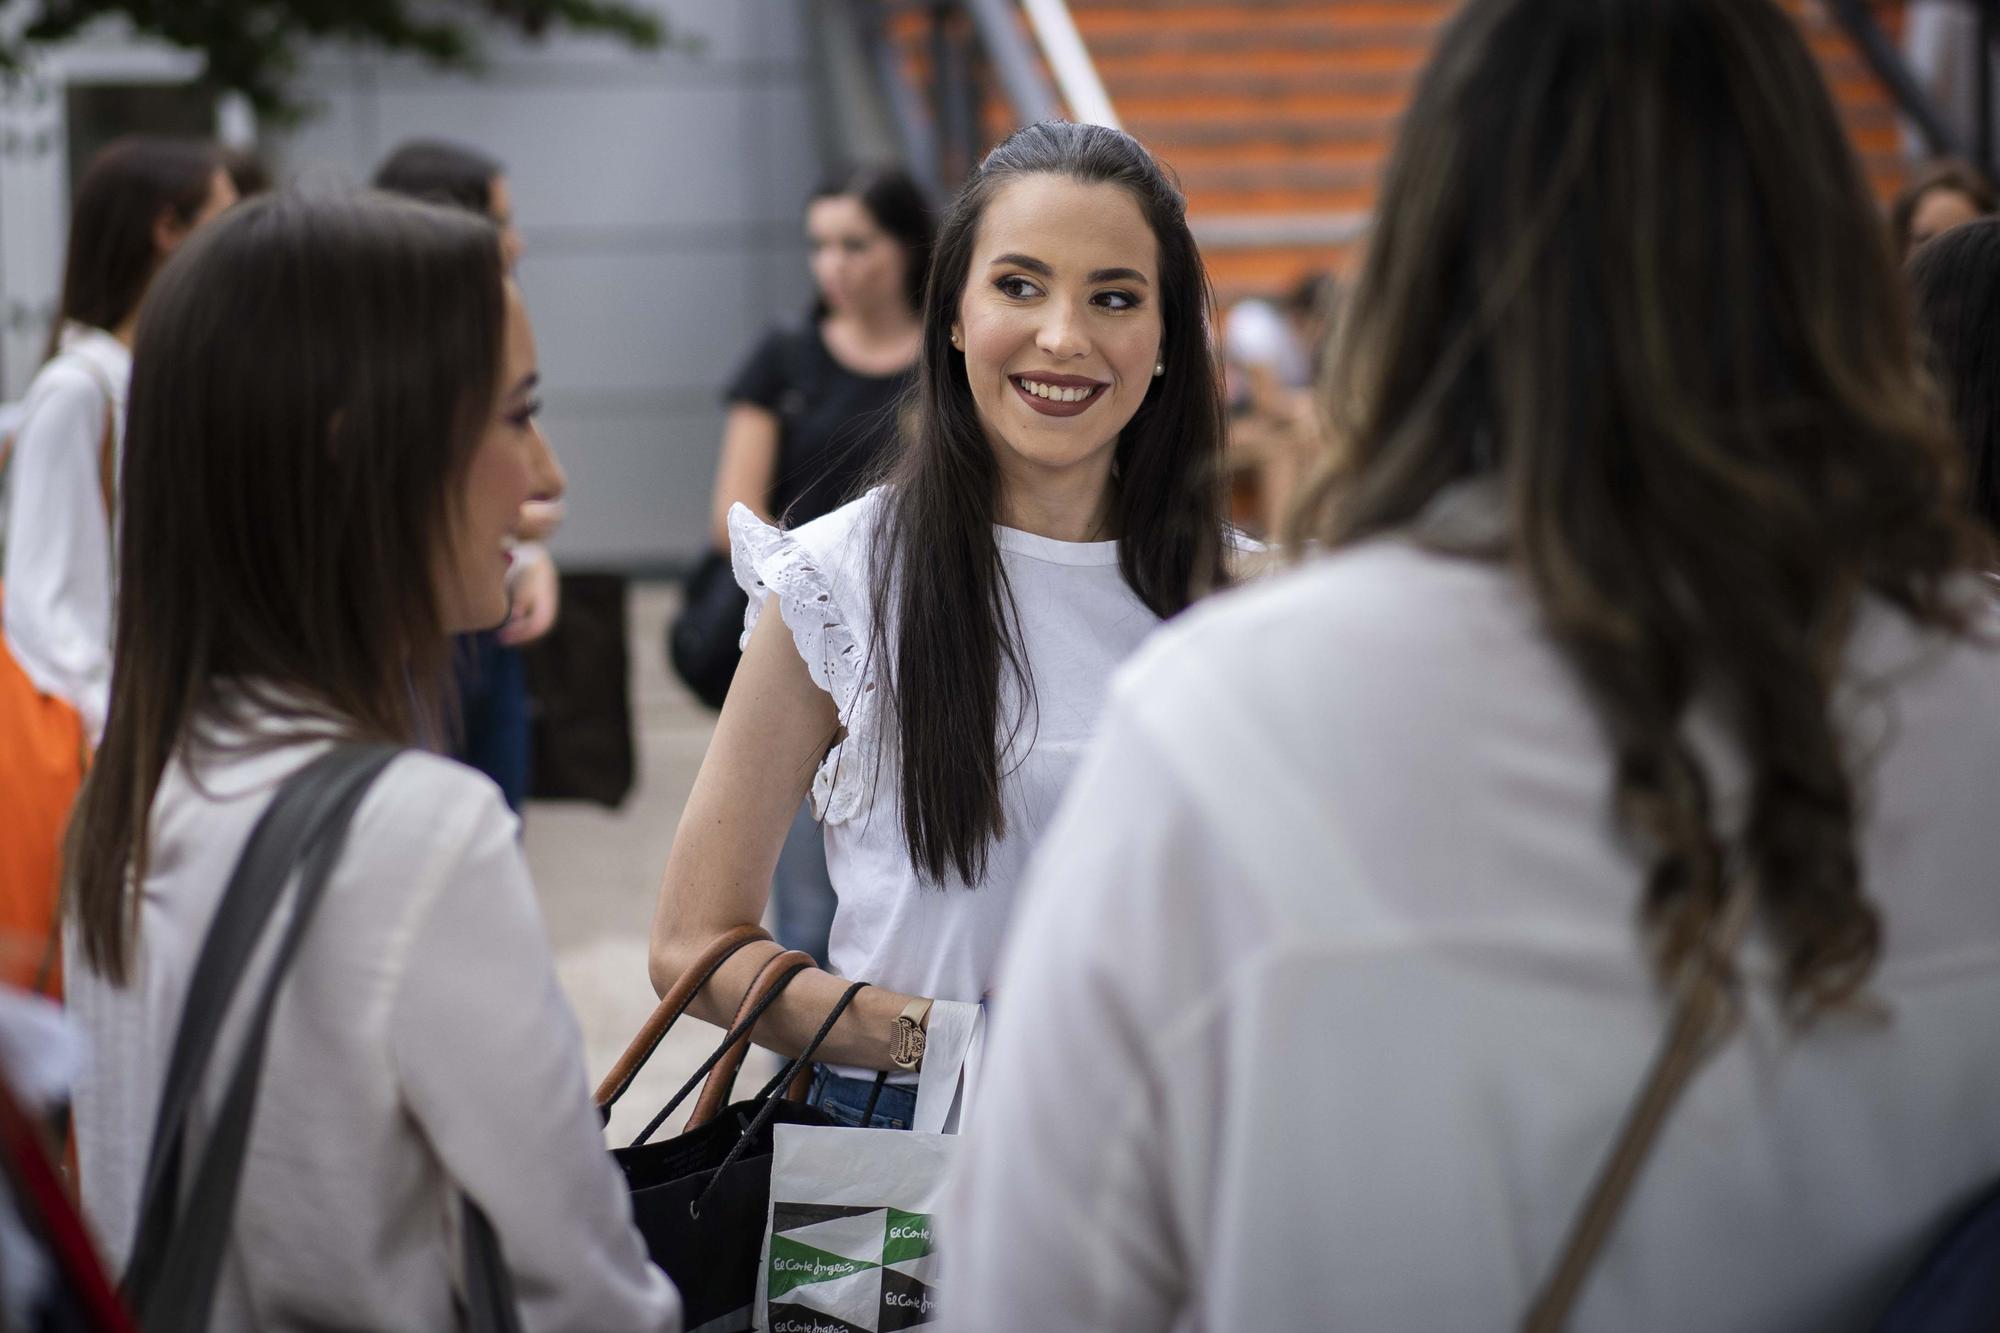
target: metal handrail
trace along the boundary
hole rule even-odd
[[[1945,122],[1937,107],[1880,26],[1866,0],[1826,0],[1827,10],[1853,42],[1868,65],[1924,139],[1933,156],[1967,158],[1969,150]],[[1980,169],[1992,176],[1995,164],[1989,161],[1979,161]],[[1980,61],[1982,77],[1987,77],[1987,62]]]
[[[1061,108],[1054,92],[1015,21],[1016,10],[1009,0],[961,0],[976,26],[981,43],[1018,121],[1027,124],[1060,117]]]
[[[1119,127],[1118,117],[1064,0],[905,0],[905,5],[929,13],[933,88],[922,92],[904,75],[901,58],[885,32],[884,11],[893,7],[887,0],[848,0],[825,11],[855,35],[870,67],[869,74],[910,168],[935,195],[953,174],[969,169],[978,151],[977,90],[971,64],[972,40],[977,41],[1017,124],[1061,118],[1065,105],[1074,121]],[[961,16],[970,23],[969,31],[949,21]]]
[[[1122,128],[1109,96],[1064,0],[1022,0],[1022,5],[1063,98],[1076,121]]]

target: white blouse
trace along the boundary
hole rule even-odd
[[[1570,669],[1539,630],[1536,606],[1509,571],[1384,538],[1192,612],[1149,644],[1117,682],[1101,736],[1039,851],[1008,952],[955,1214],[947,1219],[949,1323],[959,1330],[1503,1329],[1518,1324],[1653,1057],[1666,1017],[1636,926],[1644,870],[1610,818],[1611,764],[1601,730]],[[1947,1216],[2000,1175],[2000,818],[2000,647],[1921,634],[1897,612],[1870,606],[1859,619],[1837,708],[1861,776],[1858,848],[1886,940],[1870,989],[1884,1016],[1830,1018],[1799,1035],[1776,1012],[1772,958],[1760,939],[1747,951],[1748,1019],[1677,1105],[1578,1307],[1574,1328],[1622,1333],[1805,1333],[1866,1327]],[[1694,726],[1725,812],[1741,807],[1742,772],[1711,725]]]
[[[527,1330],[678,1330],[678,1295],[647,1256],[589,1098],[580,1035],[557,981],[512,817],[489,780],[442,757],[413,752],[394,759],[360,806],[344,853],[278,1002],[214,1323],[216,1329],[450,1329],[459,1267],[457,1193],[467,1192],[491,1218],[514,1276]],[[116,1272],[128,1261],[160,1087],[195,960],[227,880],[276,783],[322,748],[295,744],[253,755],[207,754],[194,773],[180,761],[170,766],[154,805],[151,859],[141,898],[135,960],[127,986],[115,987],[89,969],[72,936],[67,954],[69,1004],[94,1052],[74,1098],[83,1203]],[[204,1132],[234,1051],[228,1036],[196,1108],[195,1134]]]
[[[1064,542],[999,526],[993,533],[1019,612],[1020,644],[1032,675],[1035,706],[1017,729],[1017,692],[1003,685],[1001,735],[1014,738],[1002,761],[1005,833],[989,847],[986,879],[972,887],[953,876],[942,886],[924,883],[910,860],[904,839],[897,761],[875,686],[884,668],[867,660],[870,644],[871,538],[883,491],[879,490],[789,533],[764,525],[740,505],[729,516],[736,578],[751,595],[746,627],[774,600],[814,681],[832,696],[846,734],[817,771],[812,791],[814,813],[823,821],[829,873],[838,901],[829,945],[833,972],[905,993],[956,1001],[981,1002],[993,987],[995,962],[1014,907],[1016,889],[1030,855],[1095,730],[1112,672],[1160,622],[1122,580],[1116,542]]]
[[[64,700],[77,709],[93,746],[101,735],[108,708],[113,596],[112,530],[102,497],[100,458],[108,405],[114,429],[114,457],[122,457],[125,405],[131,366],[129,349],[105,331],[74,324],[64,330],[59,353],[37,373],[24,399],[8,474],[3,608],[6,645],[36,689]]]

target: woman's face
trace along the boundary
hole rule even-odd
[[[185,223],[176,220],[171,211],[163,212],[154,224],[154,247],[161,262],[172,255],[188,236],[238,202],[238,194],[233,181],[224,169],[217,167],[211,175],[207,192],[201,205]]]
[[[524,502],[559,498],[564,484],[561,470],[534,417],[538,411],[536,353],[531,327],[516,284],[510,279],[506,283],[506,318],[499,394],[470,460],[457,501],[449,542],[438,572],[439,601],[446,632],[461,633],[495,627],[507,617],[508,605],[507,574],[513,559],[511,546]]]
[[[1980,214],[1976,202],[1956,189],[1941,186],[1924,192],[1911,215],[1909,244],[1912,251],[1942,232],[1978,218]]]
[[[806,231],[812,275],[819,292],[829,308],[836,313],[878,309],[907,303],[907,252],[897,240],[879,226],[861,201],[851,196],[831,196],[812,201],[806,212]]]
[[[951,337],[962,352],[976,410],[1006,476],[1058,473],[1081,467],[1108,468],[1118,435],[1139,408],[1154,378],[1163,332],[1157,241],[1136,200],[1122,187],[1044,174],[1021,178],[1000,188],[988,202],[975,234],[972,260]]]

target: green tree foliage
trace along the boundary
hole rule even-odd
[[[641,49],[657,48],[669,39],[659,15],[624,0],[25,0],[26,23],[0,26],[0,72],[19,69],[34,47],[64,41],[100,18],[123,17],[137,34],[164,40],[203,55],[205,81],[217,89],[244,93],[263,113],[283,116],[299,110],[287,94],[287,83],[307,42],[332,39],[389,51],[414,53],[446,68],[477,69],[481,59],[480,31],[500,24],[534,37],[556,28],[611,35]]]

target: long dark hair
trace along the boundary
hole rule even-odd
[[[851,198],[860,203],[877,226],[900,245],[906,254],[906,296],[911,312],[922,311],[935,234],[934,214],[920,187],[902,167],[861,167],[828,177],[810,194],[807,205],[831,198]],[[813,318],[823,318],[827,310],[823,298],[814,305]]]
[[[940,228],[923,310],[923,340],[909,440],[893,464],[874,547],[873,662],[889,664],[885,685],[897,754],[905,841],[919,874],[936,884],[953,874],[970,885],[983,879],[989,843],[1003,832],[1001,698],[1003,670],[1024,691],[1031,680],[1016,633],[1012,594],[992,534],[998,506],[999,468],[950,335],[965,290],[980,218],[999,189],[1023,177],[1046,174],[1126,189],[1139,206],[1158,244],[1164,376],[1156,380],[1116,443],[1112,505],[1122,578],[1154,614],[1170,617],[1201,593],[1225,582],[1225,530],[1219,474],[1223,432],[1222,392],[1208,337],[1210,289],[1178,189],[1143,145],[1121,131],[1050,121],[1020,129],[990,152],[953,203]]]
[[[159,263],[154,229],[164,215],[184,226],[191,223],[208,199],[221,159],[215,148],[197,141],[151,136],[128,136],[114,141],[94,155],[78,186],[72,209],[59,317],[49,343],[53,351],[64,322],[75,322],[106,330],[115,329],[137,309]]]
[[[1792,22],[1770,0],[1661,0],[1584,4],[1472,0],[1446,28],[1405,119],[1328,394],[1342,458],[1307,490],[1298,526],[1335,547],[1408,525],[1450,483],[1483,473],[1505,497],[1511,557],[1537,601],[1542,623],[1596,705],[1614,758],[1613,812],[1650,864],[1642,905],[1658,965],[1672,971],[1696,948],[1725,895],[1725,836],[1717,827],[1710,782],[1683,729],[1697,695],[1717,701],[1749,768],[1748,813],[1737,851],[1782,959],[1788,999],[1802,1016],[1852,995],[1880,954],[1880,923],[1860,881],[1855,788],[1829,702],[1859,595],[1872,592],[1930,626],[1963,625],[1952,577],[1973,564],[1971,526],[1956,509],[1950,443],[1926,399],[1889,241],[1812,58]]]
[[[400,145],[381,163],[373,183],[378,190],[458,207],[487,217],[492,212],[492,181],[505,173],[502,163],[479,151],[460,144],[436,140],[414,140]]]
[[[309,198],[279,193],[246,204],[196,235],[162,270],[139,323],[130,396],[111,701],[104,738],[79,799],[66,846],[67,897],[90,965],[116,982],[126,975],[134,889],[146,876],[150,811],[166,764],[204,728],[259,714],[290,718],[298,735],[329,732],[406,743],[437,735],[449,648],[430,574],[454,511],[464,471],[494,401],[503,333],[504,291],[498,235],[492,226],[460,211],[377,195]]]
[[[1929,365],[1946,397],[1966,451],[1970,508],[1992,529],[2000,533],[2000,219],[1985,218],[1955,227],[1922,246],[1907,266]]]

